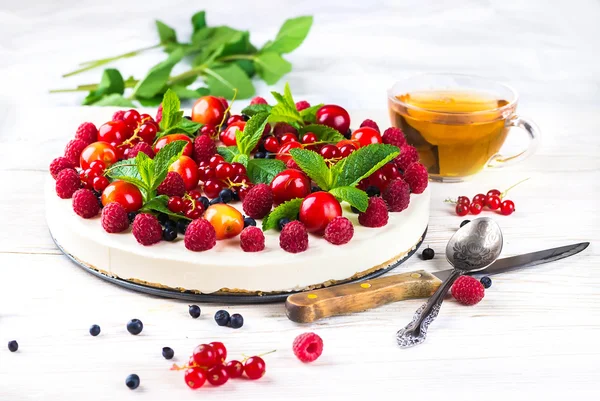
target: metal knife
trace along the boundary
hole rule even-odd
[[[287,315],[290,320],[300,323],[312,322],[322,318],[343,314],[362,311],[393,302],[409,299],[430,297],[453,269],[448,269],[431,274],[422,270],[398,274],[359,282],[355,282],[291,295],[287,298],[285,306]],[[494,275],[559,260],[576,254],[589,247],[589,242],[585,242],[499,259],[487,268],[474,274],[475,276]]]

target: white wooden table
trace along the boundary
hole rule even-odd
[[[421,71],[444,71],[475,73],[512,83],[522,94],[521,112],[535,119],[543,131],[542,146],[534,156],[516,167],[484,172],[468,183],[433,185],[430,225],[426,243],[438,252],[433,262],[410,258],[399,271],[422,269],[434,271],[448,267],[442,255],[446,243],[461,221],[442,199],[502,188],[529,176],[531,180],[511,192],[518,212],[509,217],[497,217],[505,236],[504,256],[588,240],[591,248],[574,257],[516,273],[495,276],[483,302],[474,307],[463,307],[451,301],[445,304],[424,345],[404,351],[395,346],[394,332],[408,322],[421,300],[401,302],[362,313],[330,319],[304,326],[287,321],[281,304],[256,306],[202,305],[203,316],[195,321],[188,316],[186,303],[140,295],[104,282],[74,266],[54,247],[45,224],[42,190],[49,161],[59,153],[79,122],[98,117],[97,110],[74,108],[81,96],[47,96],[46,89],[98,79],[98,71],[67,82],[57,78],[79,61],[147,45],[153,39],[150,20],[159,15],[167,22],[187,21],[195,6],[182,1],[167,5],[120,2],[118,6],[90,1],[65,1],[56,6],[18,2],[3,5],[0,15],[0,76],[5,77],[0,105],[0,248],[0,401],[57,400],[317,399],[338,400],[371,397],[404,398],[445,396],[450,399],[545,399],[597,397],[600,374],[600,256],[599,252],[600,142],[598,52],[597,1],[529,2],[507,1],[493,5],[467,1],[431,4],[429,9],[417,1],[356,5],[345,2],[253,2],[252,11],[270,18],[247,19],[247,2],[208,7],[209,23],[248,27],[259,42],[272,37],[283,18],[308,13],[317,15],[314,30],[304,46],[290,56],[295,69],[287,78],[298,98],[343,104],[375,118],[385,126],[384,91],[394,79]],[[219,388],[208,386],[193,393],[184,383],[181,372],[169,372],[170,363],[160,356],[163,345],[175,349],[175,362],[184,363],[196,344],[218,340],[225,342],[232,357],[278,349],[266,358],[267,376],[255,382],[236,379]],[[323,337],[326,351],[318,361],[307,366],[297,361],[290,349],[295,335],[313,330]],[[246,325],[238,331],[216,326],[211,317],[221,307],[244,315]],[[142,73],[145,64],[163,56],[156,54],[119,64],[127,71]],[[137,338],[126,333],[125,322],[134,317],[144,321],[144,332]],[[130,392],[123,383],[129,372],[141,376],[141,388]],[[87,334],[90,324],[99,324],[103,331],[96,339]],[[9,353],[5,344],[14,338],[21,344],[18,353]],[[326,42],[335,41],[335,57]],[[259,85],[261,95],[269,90]]]

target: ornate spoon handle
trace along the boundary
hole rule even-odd
[[[425,341],[428,327],[432,321],[436,318],[438,314],[445,296],[453,283],[459,277],[464,274],[461,270],[454,269],[448,278],[444,281],[433,295],[429,298],[428,302],[422,305],[415,313],[412,322],[402,329],[397,332],[397,341],[401,348],[408,348],[419,344]]]

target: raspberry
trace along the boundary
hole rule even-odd
[[[413,146],[407,145],[402,145],[400,148],[400,153],[394,160],[395,164],[400,170],[404,171],[413,163],[419,160],[419,156],[417,150]]]
[[[243,201],[243,209],[245,214],[250,217],[256,219],[260,219],[266,216],[271,210],[273,203],[273,193],[269,185],[264,184],[259,184],[252,187],[246,194]]]
[[[277,123],[276,123],[273,129],[273,134],[278,138],[287,133],[292,133],[296,135],[298,134],[297,129],[287,123],[279,122]]]
[[[91,218],[97,215],[100,210],[99,200],[95,195],[92,190],[86,189],[78,189],[73,195],[73,209],[80,217],[85,218]]]
[[[162,182],[157,188],[157,192],[159,195],[176,196],[183,197],[185,194],[185,183],[182,177],[176,172],[172,171],[168,172],[165,178]]]
[[[140,213],[134,219],[132,228],[132,232],[137,241],[142,245],[147,246],[160,242],[162,238],[162,227],[158,220],[154,215],[145,213]]]
[[[124,114],[125,114],[125,110],[120,110],[116,112],[115,112],[112,117],[112,121],[118,121],[123,120]]]
[[[452,296],[460,303],[464,305],[474,305],[480,302],[483,298],[485,293],[483,285],[476,279],[470,276],[461,276],[453,283],[451,290]]]
[[[102,226],[106,232],[111,233],[117,233],[121,232],[125,230],[129,227],[129,222],[126,210],[124,208],[122,205],[116,202],[111,202],[102,209],[101,218],[101,222]]]
[[[78,127],[75,135],[75,139],[79,139],[83,141],[88,145],[92,143],[97,141],[97,135],[98,131],[96,127],[93,123],[89,122],[84,122]]]
[[[426,169],[421,163],[415,162],[410,165],[405,171],[404,175],[404,179],[409,185],[412,193],[419,194],[423,192],[427,188],[428,182],[428,173]]]
[[[162,103],[158,106],[157,113],[155,119],[156,123],[160,123],[162,119],[163,108]]]
[[[54,159],[51,163],[49,167],[50,172],[53,178],[57,179],[58,175],[62,170],[67,169],[74,169],[75,167],[74,163],[65,157],[60,156]]]
[[[77,168],[80,164],[80,158],[82,151],[89,145],[82,140],[78,139],[73,139],[67,143],[65,149],[64,156],[72,162]]]
[[[266,100],[264,98],[257,96],[250,101],[250,105],[259,104],[268,104]]]
[[[352,223],[346,218],[341,216],[336,216],[333,220],[329,222],[325,229],[324,236],[325,240],[335,245],[340,245],[348,243],[352,239],[354,231]]]
[[[376,122],[370,119],[366,119],[360,124],[360,128],[365,127],[369,127],[374,129],[378,132],[380,132],[380,130]]]
[[[410,200],[410,187],[402,178],[398,178],[391,181],[388,186],[384,191],[382,197],[386,203],[390,211],[395,212],[400,212],[408,207]]]
[[[263,232],[260,228],[253,226],[248,226],[241,232],[240,239],[240,243],[241,247],[244,252],[257,252],[262,251],[265,247],[265,238]]]
[[[297,336],[293,343],[293,351],[296,356],[300,361],[305,362],[311,362],[315,360],[322,354],[323,348],[323,341],[320,336],[312,332],[308,332]]]
[[[212,156],[216,154],[217,150],[217,147],[214,141],[207,135],[199,135],[194,139],[193,159],[198,163],[204,162],[208,162]]]
[[[297,111],[301,111],[310,107],[311,107],[309,102],[304,100],[303,100],[295,103],[295,104]]]
[[[290,158],[286,163],[287,170],[288,169],[292,169],[301,170],[297,163],[296,164],[295,160]]]
[[[55,185],[56,192],[59,197],[63,199],[71,198],[76,191],[81,188],[82,184],[79,176],[77,172],[73,169],[64,169],[58,173]]]
[[[138,142],[138,143],[134,145],[131,149],[128,154],[128,158],[135,158],[139,152],[142,152],[152,159],[156,156],[152,148],[152,146],[147,143],[143,142]]]
[[[402,130],[394,127],[390,127],[383,132],[382,139],[383,143],[393,145],[399,147],[406,145],[406,139]]]
[[[308,247],[308,234],[303,224],[299,221],[295,220],[286,224],[281,231],[279,240],[281,248],[290,253],[297,253],[305,251]]]
[[[205,251],[213,248],[216,244],[216,233],[214,227],[205,219],[199,218],[192,221],[187,227],[184,239],[185,246],[188,250],[195,251]]]
[[[382,198],[376,196],[369,198],[368,206],[365,212],[359,213],[358,219],[360,224],[367,227],[381,227],[386,225],[388,221],[388,211],[387,206]]]

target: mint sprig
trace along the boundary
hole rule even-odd
[[[183,117],[183,111],[180,110],[181,108],[180,100],[179,99],[175,92],[169,89],[165,94],[162,101],[162,118],[159,124],[161,130],[166,131],[176,126],[182,121]]]
[[[271,122],[284,122],[298,128],[304,125],[304,121],[300,113],[297,109],[288,83],[286,83],[283,94],[276,92],[271,92],[273,96],[277,101],[277,103],[271,110],[269,120]]]
[[[263,132],[268,122],[269,114],[264,112],[262,113],[257,113],[247,121],[243,131],[237,130],[236,133],[236,144],[241,154],[249,155],[256,146],[262,137]]]
[[[247,173],[251,182],[256,183],[261,183],[270,184],[275,176],[286,169],[286,165],[282,161],[275,159],[252,159],[248,161],[247,169]]]
[[[336,187],[329,190],[329,192],[337,198],[341,199],[353,206],[360,211],[363,212],[367,209],[368,205],[368,196],[366,192],[354,187],[348,186],[342,187]]]
[[[317,111],[325,104],[317,104],[300,111],[300,115],[304,121],[304,122],[309,123],[315,123],[316,121],[316,115]]]
[[[149,200],[145,203],[141,209],[141,211],[146,212],[152,211],[162,213],[175,218],[181,219],[192,220],[180,214],[174,213],[167,207],[169,198],[167,195],[159,195]]]
[[[241,114],[243,114],[251,117],[255,115],[256,114],[266,112],[266,113],[270,113],[273,107],[267,104],[253,104],[255,105],[250,105],[241,110]]]
[[[303,198],[296,198],[281,204],[274,209],[263,219],[262,224],[262,228],[264,232],[270,229],[276,229],[278,225],[279,220],[283,218],[287,218],[291,220],[296,220],[298,217],[298,215]]]
[[[218,146],[217,149],[218,154],[222,156],[227,163],[231,163],[233,162],[235,157],[240,154],[239,150],[238,150],[237,146]]]
[[[319,154],[313,151],[297,148],[290,149],[290,154],[294,160],[298,165],[319,187],[325,191],[327,191],[332,188],[333,182],[333,178],[331,169],[327,165],[324,158]]]

